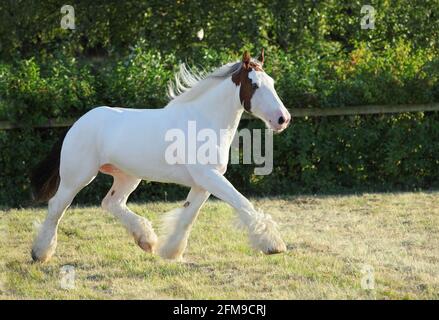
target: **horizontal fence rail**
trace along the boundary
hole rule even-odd
[[[345,107],[329,108],[321,109],[323,108],[299,108],[289,109],[290,114],[294,117],[316,117],[339,116],[367,115],[374,114],[404,113],[409,112],[418,112],[439,111],[439,103],[431,103],[429,104],[421,104],[411,105],[407,104],[395,105],[370,105]],[[68,127],[72,125],[77,119],[65,119],[61,120],[51,119],[44,123],[32,126],[35,128],[45,128]],[[14,123],[7,121],[0,121],[0,130],[16,129],[25,127],[26,125]],[[253,119],[255,118],[247,113],[243,115],[243,119]]]
[[[56,120],[58,119],[49,119],[48,121],[42,124],[31,126],[34,128],[49,128],[64,127],[68,127],[72,125],[77,119],[76,120],[72,119]],[[27,125],[17,124],[7,121],[0,121],[0,130],[4,130],[22,128],[26,126]]]
[[[432,103],[428,104],[416,104],[386,105],[365,105],[344,107],[328,108],[301,108],[287,109],[293,117],[315,117],[338,116],[364,115],[375,114],[401,113],[410,112],[418,112],[439,111],[439,103]],[[245,116],[249,119],[254,117]]]

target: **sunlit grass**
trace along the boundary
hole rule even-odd
[[[57,253],[51,261],[45,264],[32,263],[29,251],[38,223],[44,219],[45,210],[30,209],[0,211],[0,298],[7,299],[164,299],[186,298],[205,299],[243,299],[247,298],[266,299],[301,299],[305,298],[328,299],[338,298],[371,299],[439,299],[439,193],[406,193],[402,194],[369,194],[358,196],[298,197],[267,199],[253,199],[257,206],[272,214],[279,223],[289,251],[282,255],[266,256],[249,248],[245,232],[235,227],[236,218],[232,209],[220,201],[209,201],[203,209],[191,235],[184,262],[171,262],[142,252],[115,218],[96,207],[76,207],[67,212],[60,226]],[[136,212],[151,219],[156,227],[161,214],[182,203],[132,204],[131,208]],[[71,265],[75,270],[75,288],[68,290],[61,288],[61,267]],[[363,269],[366,265],[374,269],[375,290],[362,289]]]

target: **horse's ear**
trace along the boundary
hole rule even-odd
[[[242,61],[246,68],[247,68],[251,60],[251,59],[250,55],[248,51],[245,51],[243,55],[243,57]]]
[[[261,64],[262,66],[264,63],[264,48],[262,48],[260,55],[258,59],[258,60]]]

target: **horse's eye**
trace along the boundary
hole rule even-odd
[[[256,83],[252,83],[252,88],[255,90],[259,88],[259,87]]]

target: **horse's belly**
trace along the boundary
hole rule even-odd
[[[117,157],[109,162],[101,165],[100,170],[101,172],[112,175],[122,172],[129,175],[145,180],[158,182],[182,184],[188,186],[193,186],[193,180],[184,165],[172,165],[159,161],[155,161],[149,157],[132,159],[134,158],[127,157],[123,159]]]
[[[192,178],[188,172],[183,166],[179,168],[171,168],[167,169],[163,172],[159,172],[156,170],[153,172],[145,172],[141,174],[141,178],[145,180],[158,182],[169,183],[174,183],[187,186],[193,186],[194,182]],[[174,165],[177,166],[179,165]]]

